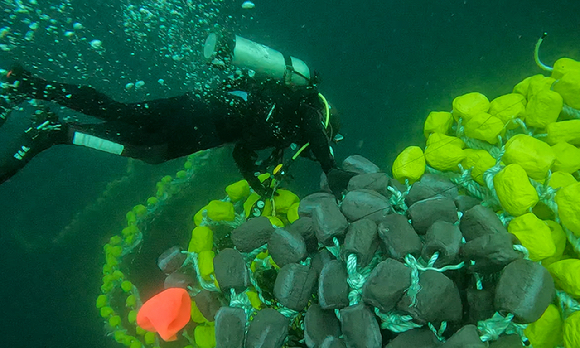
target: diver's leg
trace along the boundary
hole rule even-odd
[[[32,127],[20,135],[16,141],[11,142],[10,148],[7,152],[8,156],[0,159],[0,184],[8,180],[34,158],[38,154],[54,145],[75,145],[87,147],[121,156],[135,158],[151,164],[158,164],[173,158],[169,152],[165,139],[159,134],[146,134],[141,129],[122,123],[112,121],[96,124],[89,124],[67,123],[61,125],[52,124],[41,130]]]
[[[150,132],[156,131],[156,129],[163,126],[169,114],[182,112],[190,96],[186,95],[137,103],[126,103],[118,102],[91,87],[49,81],[34,76],[20,66],[15,66],[9,72],[6,79],[10,92],[6,93],[17,103],[26,98],[31,99],[39,99],[53,101],[61,105],[90,116],[93,116],[106,121],[118,121],[146,128]]]
[[[81,124],[76,122],[60,123],[56,114],[45,110],[35,113],[31,120],[31,125],[14,140],[10,141],[3,140],[1,153],[6,156],[0,157],[0,184],[12,177],[38,154],[54,145],[73,145],[84,146],[117,155],[139,159],[147,163],[157,164],[179,156],[168,151],[168,141],[164,132],[149,133],[141,127],[135,126],[119,121],[110,121],[94,124]]]
[[[163,139],[154,144],[157,147],[167,143],[168,151],[160,158],[164,160],[171,159],[236,141],[240,136],[239,130],[243,128],[243,118],[226,98],[220,98],[218,90],[210,97],[186,94],[181,96],[136,103],[119,103],[92,88],[48,81],[34,76],[19,66],[11,70],[8,80],[19,94],[27,97],[54,101],[61,105],[83,113],[104,120],[107,125],[114,125],[106,136],[112,135],[118,128],[127,126],[142,136],[146,143],[154,138]],[[120,144],[128,143],[132,145],[142,147],[138,143],[139,137],[134,137],[129,141],[120,138]],[[127,155],[151,162],[149,155],[135,155],[127,148]]]

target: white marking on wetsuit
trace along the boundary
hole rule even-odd
[[[276,104],[273,104],[272,107],[269,112],[266,119],[267,123],[270,120],[275,109]]]
[[[19,160],[23,160],[26,154],[30,149],[30,147],[22,146],[20,150],[15,154],[14,155],[15,158]]]
[[[99,138],[95,136],[81,133],[75,131],[73,139],[73,145],[79,145],[84,146],[117,155],[121,155],[124,149],[123,145],[115,143],[111,141]]]

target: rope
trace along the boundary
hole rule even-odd
[[[556,297],[557,297],[562,315],[562,319],[564,320],[574,312],[580,311],[580,304],[568,294],[565,292],[560,290],[556,290]]]
[[[396,188],[392,186],[388,185],[387,190],[392,193],[391,197],[390,198],[390,203],[393,208],[397,208],[400,211],[406,211],[408,208],[405,202],[405,199],[409,192],[411,187],[410,185],[407,185],[405,192],[401,192]]]
[[[386,329],[396,333],[400,333],[416,328],[422,327],[423,326],[413,322],[413,318],[409,315],[398,314],[392,311],[388,313],[381,313],[378,308],[375,307],[374,310],[375,314],[382,320],[381,327],[382,329]]]
[[[411,299],[409,307],[416,306],[416,298],[418,294],[421,289],[419,282],[419,273],[417,261],[413,256],[409,254],[405,258],[405,265],[411,268],[411,283],[409,287],[405,291],[406,295]]]
[[[540,38],[538,40],[535,46],[534,53],[534,59],[537,65],[542,69],[549,72],[553,71],[553,68],[546,65],[542,63],[539,57],[539,50],[541,45],[547,34],[545,31]]]
[[[509,325],[510,325],[514,315],[511,313],[504,317],[497,312],[491,318],[483,321],[478,321],[478,329],[481,333],[480,339],[484,342],[497,340],[501,334],[505,332]]]
[[[445,342],[445,338],[442,336],[447,327],[447,323],[446,321],[442,321],[439,329],[436,329],[434,325],[431,323],[429,323],[427,324],[429,328],[435,335],[437,339],[441,342]]]
[[[339,260],[341,259],[340,254],[340,244],[337,238],[335,237],[333,237],[333,245],[331,246],[326,246],[326,248],[335,258]]]
[[[243,256],[246,261],[246,265],[249,269],[251,266],[252,262],[256,261],[258,264],[266,266],[265,260],[257,259],[256,259],[259,254],[267,250],[267,244],[265,244],[261,246],[248,253],[242,253]],[[270,267],[266,267],[267,270]]]
[[[272,268],[271,257],[269,255],[263,259],[257,259],[257,255],[262,252],[267,250],[267,244],[265,244],[248,253],[241,253],[246,261],[246,266],[249,271],[249,279],[251,284],[255,289],[261,302],[271,306],[271,301],[266,300],[263,296],[261,287],[257,283],[255,279],[254,272],[251,272],[251,266],[252,262],[256,262],[256,270],[268,270]]]
[[[504,333],[509,334],[517,334],[521,339],[525,346],[530,346],[527,338],[524,333],[524,330],[527,326],[527,324],[517,324],[512,322],[514,315],[510,313],[505,316],[505,317],[497,312],[489,319],[478,322],[478,329],[481,334],[480,338],[483,342],[494,341],[498,339],[500,335]]]
[[[244,309],[244,311],[248,312],[248,311],[252,312],[252,306],[250,301],[246,293],[247,292],[242,292],[238,294],[237,294],[233,288],[230,288],[230,301],[229,306],[232,307],[236,307]]]
[[[199,226],[213,227],[222,226],[227,226],[233,229],[238,227],[246,221],[246,217],[244,212],[240,213],[235,213],[235,217],[233,221],[227,221],[223,220],[219,221],[214,221],[208,217],[208,210],[205,208],[202,212],[202,221]]]
[[[580,110],[573,108],[565,104],[564,104],[561,112],[565,117],[573,119],[580,119]]]
[[[503,147],[501,153],[496,157],[496,164],[492,167],[487,170],[483,173],[483,179],[487,187],[488,191],[487,198],[486,202],[491,206],[501,207],[497,194],[495,190],[493,181],[495,176],[501,171],[503,167],[501,163],[501,160],[505,152]]]
[[[351,290],[348,295],[349,301],[349,305],[354,305],[360,302],[362,295],[362,287],[366,282],[371,272],[382,259],[382,257],[378,251],[373,257],[370,263],[359,271],[357,267],[358,260],[356,254],[349,254],[346,261],[347,271],[348,276],[347,281]]]
[[[431,258],[427,266],[423,266],[413,255],[409,254],[405,257],[405,264],[412,268],[416,267],[419,271],[425,271],[430,270],[440,272],[445,272],[449,270],[456,270],[460,269],[464,267],[464,263],[463,261],[456,265],[448,265],[440,268],[432,267],[431,262],[434,264],[440,254],[436,251]]]
[[[296,317],[301,313],[299,312],[285,307],[278,303],[278,307],[277,311],[286,317],[290,319],[290,322],[293,322]]]
[[[203,289],[210,291],[218,292],[219,291],[213,282],[209,282],[204,279],[201,275],[199,268],[198,261],[198,254],[194,252],[181,251],[188,256],[183,264],[186,265],[190,263],[193,265],[199,283]],[[213,281],[213,275],[212,278]]]
[[[530,260],[529,256],[529,252],[525,246],[521,245],[513,245],[513,250],[520,252],[523,254],[524,254],[524,259],[529,260]]]
[[[260,288],[255,279],[252,272],[250,272],[250,276],[249,278],[250,282],[255,289],[261,302],[269,306],[273,305],[272,304],[272,302],[268,300],[267,300],[263,297],[261,288]]]
[[[563,224],[561,225],[570,243],[574,249],[574,251],[578,254],[580,254],[580,238],[576,237],[576,235],[566,227]]]
[[[357,271],[357,257],[354,253],[347,256],[347,261],[346,263],[348,276],[347,280],[348,284],[351,289],[348,295],[349,301],[349,305],[353,305],[358,304],[362,296],[362,287],[366,279],[359,273]]]

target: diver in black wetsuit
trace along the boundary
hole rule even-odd
[[[271,193],[257,178],[257,150],[273,148],[273,154],[280,153],[292,144],[303,145],[309,143],[308,151],[304,151],[319,162],[328,176],[331,189],[339,194],[352,174],[337,170],[329,145],[334,133],[328,119],[328,106],[312,82],[302,86],[286,83],[289,79],[267,79],[260,81],[243,75],[227,82],[223,88],[203,97],[198,94],[188,94],[177,97],[128,104],[115,101],[90,87],[51,82],[33,76],[22,68],[15,67],[7,75],[6,80],[11,89],[12,102],[18,102],[24,99],[38,99],[49,100],[87,115],[96,117],[104,122],[96,124],[81,124],[74,122],[60,122],[55,116],[39,120],[21,138],[21,142],[11,158],[0,160],[0,183],[5,182],[37,154],[56,144],[82,145],[120,155],[139,159],[149,163],[158,163],[229,143],[235,143],[233,157],[244,177],[255,191],[262,195]],[[0,99],[0,109],[8,105]],[[289,60],[285,57],[287,69]]]

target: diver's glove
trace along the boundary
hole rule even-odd
[[[273,196],[274,190],[268,186],[266,186],[262,184],[258,187],[254,188],[253,186],[254,191],[261,197],[265,199],[271,198]]]
[[[258,186],[252,186],[252,189],[260,196],[253,205],[250,210],[250,218],[262,216],[264,210],[266,206],[266,202],[271,199],[272,199],[279,194],[270,185],[272,180],[270,177]]]
[[[250,186],[260,197],[264,199],[268,199],[272,197],[274,194],[274,190],[271,186],[272,179],[270,178],[267,179],[262,182],[256,177],[255,176],[251,176],[246,179],[248,182]]]
[[[327,174],[327,176],[329,187],[332,192],[338,200],[342,199],[343,193],[348,187],[348,183],[352,177],[356,176],[357,173],[341,170],[336,168],[332,168]]]

